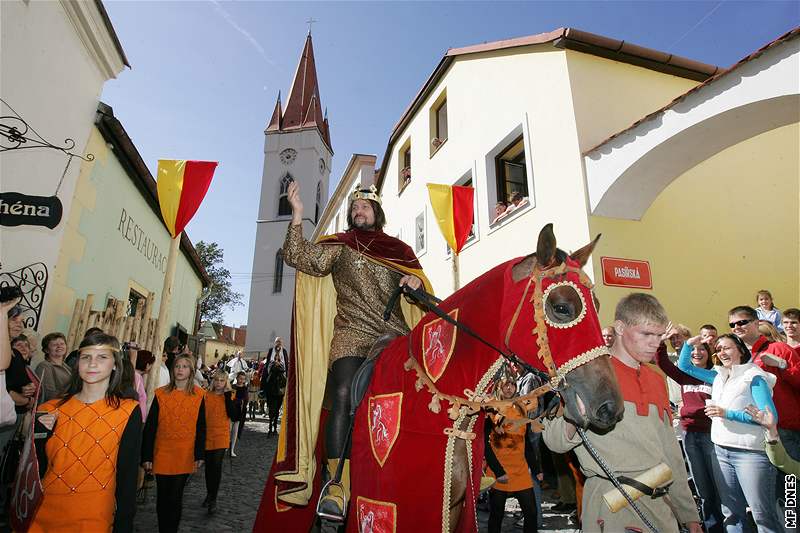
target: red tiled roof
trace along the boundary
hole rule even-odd
[[[540,34],[456,48],[449,49],[393,128],[382,163],[380,174],[376,179],[377,185],[381,187],[384,179],[386,166],[392,147],[414,114],[448,69],[456,57],[472,54],[550,43],[556,48],[569,49],[665,73],[698,81],[703,81],[720,71],[720,67],[699,62],[686,58],[629,43],[623,40],[618,40],[572,28],[567,27]]]
[[[743,65],[762,55],[768,50],[782,43],[797,37],[800,33],[800,27],[796,27],[743,58],[729,68],[722,70],[715,75],[677,97],[661,108],[645,116],[619,132],[615,133],[598,144],[585,152],[584,155],[591,153],[612,140],[646,122],[676,105],[692,94],[713,83],[741,67]]]

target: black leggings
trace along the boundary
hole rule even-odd
[[[218,449],[214,450],[205,450],[205,478],[208,501],[216,501],[222,475],[223,465],[226,449]]]
[[[488,533],[500,533],[505,510],[505,505],[507,497],[514,497],[519,501],[522,511],[524,522],[523,533],[533,533],[538,531],[537,522],[537,514],[533,487],[515,492],[507,492],[494,489],[489,491],[490,514],[488,524]]]
[[[283,396],[268,396],[267,399],[268,410],[269,426],[269,431],[277,431],[278,427],[277,424],[280,410],[283,399]]]
[[[345,357],[334,361],[328,373],[327,384],[329,398],[331,402],[332,409],[326,423],[325,437],[326,453],[328,458],[339,458],[345,443],[349,429],[350,393],[353,377],[360,366],[364,361],[364,357]],[[345,457],[349,457],[350,450],[348,449]]]
[[[179,524],[181,519],[183,494],[189,475],[190,474],[168,475],[156,474],[157,494],[156,511],[157,509],[158,527],[160,533],[177,533]]]

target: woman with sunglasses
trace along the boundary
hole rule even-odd
[[[741,339],[733,334],[724,334],[717,339],[716,350],[720,365],[711,370],[695,366],[691,363],[692,342],[699,342],[697,336],[684,344],[678,363],[678,368],[693,377],[712,385],[711,399],[707,403],[704,413],[712,419],[711,434],[717,458],[715,476],[721,499],[727,531],[741,531],[747,522],[746,510],[749,505],[759,532],[777,533],[783,531],[776,509],[775,481],[777,472],[764,451],[765,439],[762,429],[744,409],[754,403],[760,410],[769,409],[777,418],[777,412],[771,397],[776,377],[762,370],[750,361],[750,351]]]

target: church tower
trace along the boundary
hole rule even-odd
[[[284,106],[279,93],[274,110],[265,131],[264,161],[250,294],[246,352],[251,355],[266,352],[277,336],[283,337],[285,344],[291,343],[290,333],[295,277],[294,270],[283,262],[281,249],[291,217],[291,208],[287,199],[288,185],[293,181],[299,182],[301,198],[304,206],[303,233],[307,239],[312,233],[328,198],[329,177],[333,152],[331,145],[327,113],[324,114],[319,92],[311,35],[309,32]]]

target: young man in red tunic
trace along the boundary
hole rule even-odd
[[[609,432],[599,433],[587,430],[587,437],[616,475],[636,478],[663,462],[672,470],[672,484],[669,491],[669,503],[663,498],[642,497],[636,502],[660,533],[678,532],[678,523],[685,524],[691,533],[701,533],[698,511],[688,485],[688,478],[681,453],[673,430],[666,385],[663,377],[649,366],[655,357],[668,322],[665,310],[653,296],[641,293],[633,293],[620,300],[616,308],[614,328],[618,337],[610,351],[625,407],[623,419]],[[615,489],[601,468],[588,453],[573,425],[562,417],[545,422],[544,441],[551,450],[561,453],[574,449],[586,478],[583,496],[582,530],[586,532],[620,532],[628,529],[646,531],[646,527],[629,506],[612,513],[602,496]]]

